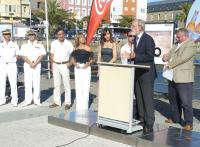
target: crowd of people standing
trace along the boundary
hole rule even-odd
[[[55,34],[57,39],[51,43],[50,57],[50,61],[52,69],[54,85],[53,96],[53,103],[48,107],[52,108],[61,106],[61,82],[64,86],[65,96],[65,109],[68,110],[72,106],[71,97],[70,74],[69,67],[73,65],[75,76],[76,102],[76,111],[83,111],[88,110],[89,97],[91,74],[91,65],[94,61],[92,49],[86,43],[86,39],[85,34],[81,33],[77,34],[74,46],[70,41],[65,38],[65,34],[63,28],[58,28]],[[155,44],[153,38],[145,32],[145,21],[138,19],[132,21],[131,30],[127,35],[127,43],[121,48],[120,57],[123,64],[149,65],[150,69],[135,69],[135,75],[134,88],[135,92],[137,112],[136,117],[140,122],[143,127],[143,132],[148,133],[153,132],[153,128],[155,120],[153,97],[153,93],[154,81],[157,76],[154,60],[155,52]],[[20,50],[17,44],[11,41],[11,33],[8,29],[2,32],[4,40],[0,45],[0,68],[5,70],[0,71],[0,105],[6,104],[5,93],[6,77],[8,77],[11,87],[11,94],[12,98],[11,102],[15,107],[18,106],[17,79],[17,70],[16,61],[20,56],[24,62],[25,98],[23,106],[27,106],[33,103],[39,106],[41,105],[40,98],[40,84],[41,62],[46,53],[43,45],[37,41],[37,34],[31,30],[27,32],[28,38],[28,42],[22,45]],[[179,43],[172,48],[169,53],[163,56],[163,61],[167,62],[167,68],[174,70],[173,81],[169,81],[169,98],[171,109],[173,115],[165,121],[168,123],[180,123],[184,120],[183,128],[186,130],[192,130],[192,119],[193,115],[192,110],[192,87],[194,80],[194,75],[193,58],[196,50],[194,42],[189,39],[187,30],[183,28],[176,31],[176,37]],[[117,44],[110,29],[104,27],[101,37],[97,53],[97,62],[102,62],[115,63],[117,59]],[[181,118],[181,114],[182,108],[184,113],[184,119]]]

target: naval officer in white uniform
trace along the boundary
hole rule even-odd
[[[33,102],[34,104],[39,106],[41,105],[40,100],[40,81],[41,65],[41,61],[46,53],[44,46],[37,41],[36,37],[36,32],[35,32],[31,30],[29,31],[28,32],[28,41],[27,43],[22,45],[20,52],[20,54],[22,57],[24,61],[24,72],[25,90],[25,101],[23,105],[23,106],[27,106],[31,104],[33,100]],[[33,92],[32,90],[33,87]]]
[[[6,103],[5,91],[6,87],[6,81],[7,75],[9,80],[11,88],[11,94],[12,98],[11,103],[14,105],[12,106],[17,106],[18,102],[17,82],[17,67],[16,63],[19,53],[19,48],[17,44],[12,41],[11,40],[11,34],[10,30],[7,30],[7,29],[3,31],[2,30],[3,40],[4,38],[3,42],[0,43],[0,105],[2,105]]]

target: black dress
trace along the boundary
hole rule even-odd
[[[76,62],[81,63],[85,63],[90,61],[93,56],[93,52],[87,51],[83,49],[78,49],[74,50],[71,54],[71,57],[73,57],[75,61]]]

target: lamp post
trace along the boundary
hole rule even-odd
[[[22,0],[20,0],[20,17],[22,23]]]

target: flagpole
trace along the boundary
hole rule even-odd
[[[31,21],[32,17],[31,19],[32,15],[31,17],[32,8],[31,10],[31,4],[30,7],[30,28],[32,24],[31,25]]]
[[[46,33],[46,40],[47,54],[47,61],[48,75],[48,79],[50,79],[50,71],[49,56],[49,29],[48,14],[48,9],[47,0],[45,0],[45,17],[46,21],[45,25]]]

